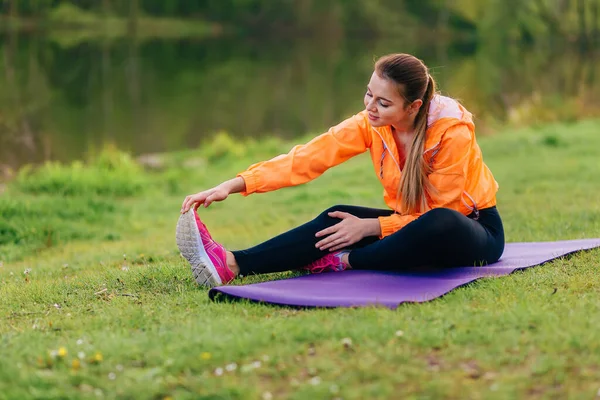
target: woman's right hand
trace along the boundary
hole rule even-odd
[[[222,201],[226,199],[230,193],[229,189],[228,189],[223,185],[219,185],[215,187],[192,195],[186,196],[181,209],[181,213],[187,212],[193,205],[196,210],[202,204],[205,208],[215,201]]]

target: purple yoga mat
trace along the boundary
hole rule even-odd
[[[483,277],[500,276],[509,274],[516,270],[531,267],[574,252],[600,247],[600,239],[579,240],[550,242],[508,243],[501,260],[492,265],[483,267],[462,267],[446,269],[425,268],[417,270],[397,272],[352,270],[336,273],[325,273],[239,286],[223,286],[214,288],[209,291],[210,298],[214,300],[218,293],[231,298],[249,299],[253,301],[292,306],[313,307],[349,307],[381,305],[394,309],[403,302],[421,302],[428,301],[443,295],[456,288]]]

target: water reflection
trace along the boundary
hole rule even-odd
[[[0,69],[0,174],[26,163],[54,159],[64,161],[87,158],[108,143],[136,154],[192,148],[222,129],[238,137],[258,137],[268,135],[291,137],[310,132],[319,133],[362,108],[362,96],[376,56],[391,52],[410,52],[425,60],[438,80],[442,92],[461,99],[475,114],[480,131],[489,132],[504,124],[533,124],[544,121],[568,120],[600,114],[598,52],[557,44],[543,48],[488,46],[482,44],[437,42],[432,45],[417,44],[407,38],[391,38],[376,41],[343,37],[302,38],[292,41],[217,38],[201,40],[156,40],[140,42],[133,37],[112,41],[65,43],[42,35],[3,36]]]

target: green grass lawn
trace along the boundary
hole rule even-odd
[[[0,197],[0,399],[57,398],[199,398],[214,399],[341,398],[346,399],[401,398],[511,399],[516,398],[595,398],[600,388],[600,251],[594,250],[501,278],[479,280],[426,304],[406,304],[393,311],[382,308],[300,310],[241,302],[209,302],[206,289],[197,287],[175,245],[174,230],[183,197],[231,177],[251,163],[284,152],[292,145],[275,140],[237,144],[221,135],[211,147],[163,156],[160,171],[146,172],[125,155],[108,151],[91,164],[53,165],[19,174]],[[499,205],[509,242],[571,239],[600,237],[600,120],[501,132],[479,140],[487,162],[500,184]],[[214,237],[231,249],[244,248],[304,222],[335,203],[383,207],[382,192],[367,157],[361,156],[326,173],[322,178],[303,186],[245,198],[236,195],[201,212]],[[271,279],[275,276],[248,277],[242,283]]]

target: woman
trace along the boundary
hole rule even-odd
[[[455,100],[435,94],[435,83],[422,61],[408,54],[391,54],[377,60],[364,98],[365,110],[341,123],[304,145],[294,147],[289,153],[254,165],[234,178],[215,187],[186,197],[183,203],[177,229],[177,244],[183,256],[190,262],[195,279],[200,285],[211,286],[227,283],[241,275],[276,272],[304,268],[314,272],[366,269],[393,270],[423,266],[447,267],[495,263],[504,251],[504,234],[501,219],[496,208],[497,183],[482,159],[481,151],[475,140],[472,115]],[[368,150],[371,155],[375,171],[384,188],[384,199],[390,209],[376,209],[353,206],[334,206],[307,223],[247,250],[230,252],[213,240],[195,210],[201,205],[208,207],[212,202],[225,200],[231,193],[261,193],[308,182],[332,167]]]

